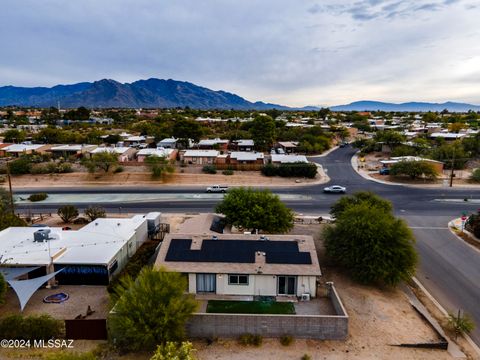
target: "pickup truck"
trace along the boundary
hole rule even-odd
[[[214,185],[213,186],[207,187],[206,192],[209,193],[226,193],[228,190],[228,186]]]

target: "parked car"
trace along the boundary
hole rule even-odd
[[[382,175],[389,175],[390,171],[390,169],[388,168],[382,168],[379,170],[379,174]]]
[[[334,185],[332,186],[326,187],[322,190],[326,193],[346,193],[346,187],[343,187],[338,185]]]
[[[207,187],[206,192],[209,193],[226,193],[228,190],[228,186],[214,185],[213,186]]]

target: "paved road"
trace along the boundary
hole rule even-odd
[[[448,221],[455,217],[459,217],[462,211],[474,212],[480,205],[467,202],[454,203],[438,201],[448,199],[479,199],[480,191],[462,188],[422,189],[382,184],[364,179],[353,170],[349,162],[355,151],[348,147],[331,152],[328,156],[310,159],[321,164],[328,172],[332,184],[347,186],[349,192],[369,190],[392,201],[396,215],[403,217],[413,229],[417,240],[417,247],[420,257],[420,263],[416,275],[422,283],[447,310],[454,311],[461,309],[472,315],[479,327],[472,334],[473,341],[480,345],[480,275],[480,253],[452,235],[447,228]],[[194,200],[184,200],[180,200],[107,203],[98,202],[111,212],[144,212],[150,210],[169,212],[207,212],[213,209],[217,201],[212,199]],[[288,205],[298,212],[309,214],[327,214],[332,203],[338,199],[339,195],[322,194],[323,185],[272,189],[275,193],[309,195],[312,200],[300,200],[286,201]],[[162,189],[144,187],[140,188],[110,187],[93,189],[79,188],[52,188],[34,191],[45,191],[49,193],[81,194],[89,198],[106,193],[162,193],[179,194],[203,192],[204,187],[170,187]],[[57,209],[57,205],[35,205],[29,208],[34,212]],[[17,194],[32,192],[28,188]],[[19,209],[26,211],[25,207]]]

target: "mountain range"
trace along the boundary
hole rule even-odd
[[[57,85],[50,88],[44,87],[34,87],[30,88],[9,86],[0,87],[0,106],[11,106],[9,105],[44,107],[57,106],[59,102],[61,108],[75,108],[81,106],[92,108],[163,108],[188,107],[198,109],[214,109],[265,110],[270,109],[289,110],[289,107],[261,102],[251,102],[237,95],[223,91],[215,91],[187,82],[172,80],[167,80],[151,78],[147,80],[141,80],[130,83],[122,83],[109,79],[105,79],[93,82],[85,82],[69,85]]]
[[[446,108],[449,112],[466,112],[470,110],[475,111],[480,111],[480,106],[465,103],[449,102],[440,103],[418,102],[414,102],[398,103],[400,104],[375,101],[357,101],[349,104],[330,107],[330,110],[335,111],[385,111],[389,112],[393,111],[402,112],[429,112],[427,111],[440,112]]]
[[[93,82],[85,82],[68,85],[58,85],[51,87],[24,87],[6,86],[0,87],[0,106],[50,107],[59,105],[63,108],[76,108],[80,106],[91,108],[164,108],[187,107],[198,109],[217,109],[262,110],[274,109],[283,110],[319,110],[317,106],[309,106],[301,108],[294,108],[281,105],[261,102],[251,102],[235,94],[220,90],[216,91],[187,82],[181,81],[151,78],[146,80],[140,80],[130,83],[122,83],[109,79],[104,79]],[[448,110],[452,112],[480,111],[480,106],[463,103],[449,102],[442,103],[408,102],[399,104],[374,101],[357,101],[349,104],[330,107],[331,111],[406,111],[419,112]]]

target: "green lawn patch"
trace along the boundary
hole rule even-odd
[[[250,314],[295,314],[295,309],[293,303],[287,302],[263,301],[233,301],[213,300],[209,300],[207,306],[207,313],[227,313]]]

